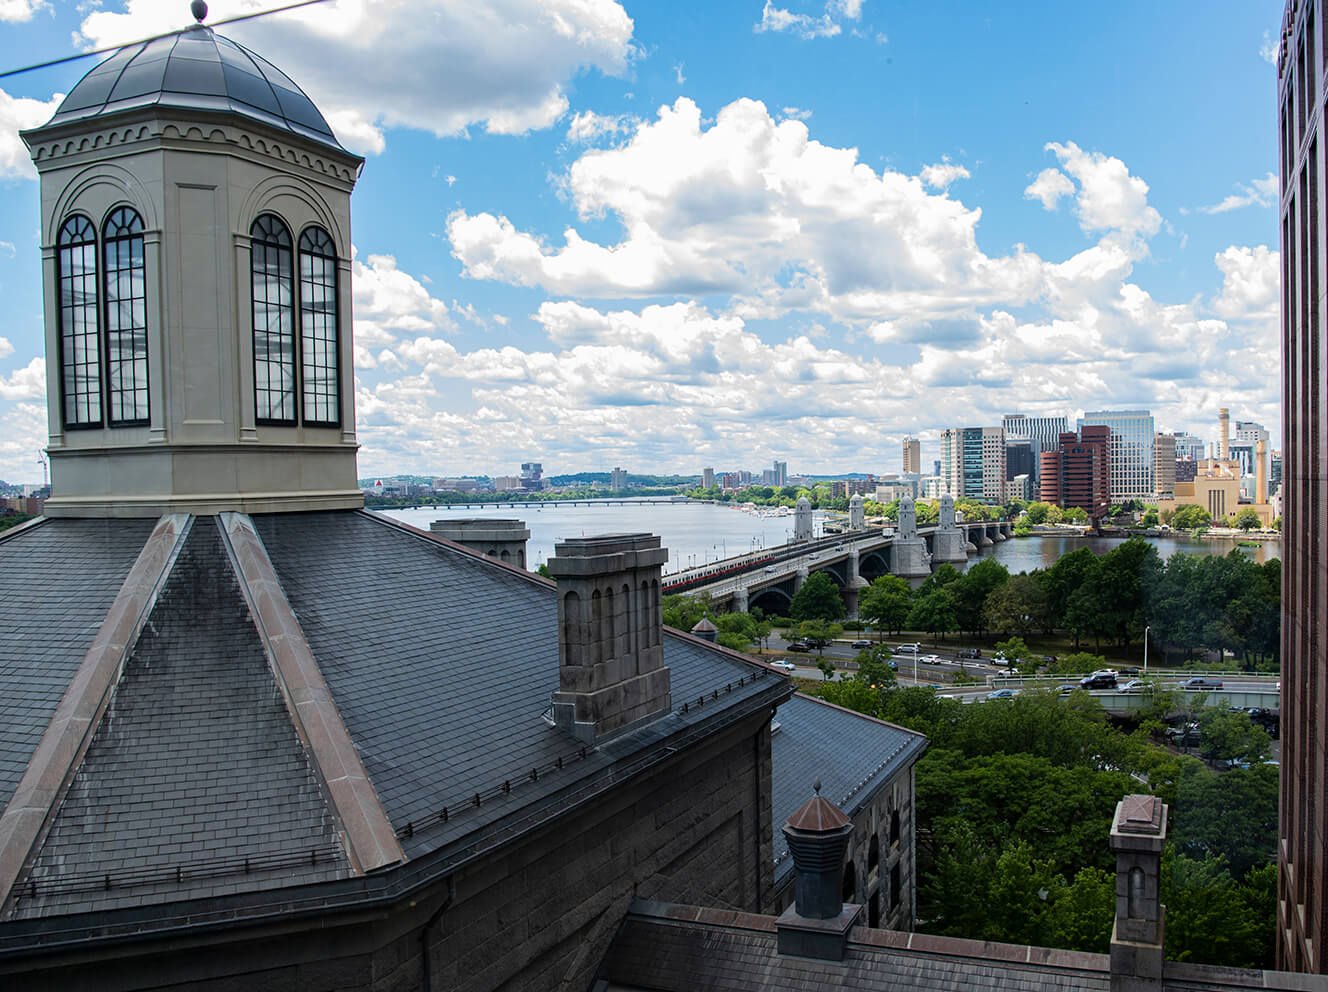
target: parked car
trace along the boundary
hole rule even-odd
[[[1184,680],[1179,683],[1179,688],[1187,690],[1217,690],[1223,688],[1223,683],[1221,679],[1207,677],[1195,676]]]
[[[963,648],[958,651],[957,656],[962,659],[978,659],[982,657],[982,653],[980,649],[976,648]]]
[[[783,660],[778,660],[771,663],[773,667],[789,672],[792,672],[796,670],[796,666],[791,662]]]
[[[1116,674],[1112,671],[1098,671],[1082,678],[1080,682],[1080,687],[1086,689],[1109,689],[1116,688],[1117,684]]]
[[[793,652],[806,653],[810,651],[809,646],[800,642],[792,642],[787,645],[786,650]]]
[[[993,691],[987,694],[987,700],[1005,700],[1012,699],[1019,694],[1019,690],[1010,688],[1001,688]]]
[[[868,640],[855,640],[850,645],[853,650],[866,650],[872,648],[872,642]]]
[[[1132,693],[1136,694],[1151,690],[1153,686],[1151,682],[1140,679],[1132,679],[1119,686],[1118,691],[1122,693]]]

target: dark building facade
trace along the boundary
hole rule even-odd
[[[1059,435],[1057,449],[1041,453],[1039,500],[1065,508],[1077,507],[1086,511],[1091,518],[1100,517],[1110,505],[1110,429],[1105,426],[1084,426],[1078,433],[1070,432]]]
[[[1282,647],[1282,782],[1280,826],[1279,964],[1290,970],[1324,973],[1328,933],[1328,733],[1328,578],[1322,545],[1328,526],[1325,460],[1328,456],[1325,376],[1324,179],[1324,58],[1328,53],[1327,21],[1321,0],[1290,0],[1286,7],[1277,65],[1281,179],[1280,196],[1282,283],[1284,533]]]

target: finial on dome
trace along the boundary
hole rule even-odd
[[[191,0],[190,9],[193,16],[197,22],[201,24],[206,18],[208,11],[207,3],[202,0]]]
[[[819,795],[821,788],[821,782],[818,777],[814,782],[814,791],[816,795]]]

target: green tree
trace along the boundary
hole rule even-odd
[[[817,572],[810,575],[795,594],[790,605],[790,615],[794,620],[801,621],[816,619],[827,620],[834,620],[844,616],[845,607],[837,586],[832,578],[824,572]]]
[[[1063,519],[1067,522],[1075,524],[1085,524],[1088,520],[1088,513],[1082,507],[1070,507],[1062,510]]]
[[[823,652],[824,647],[829,644],[843,633],[843,628],[840,624],[827,622],[823,620],[807,620],[798,625],[798,636],[809,646],[815,648],[819,654]]]
[[[937,638],[955,629],[957,621],[953,597],[948,588],[941,587],[919,596],[909,614],[908,622],[910,629],[927,631]]]
[[[860,652],[855,659],[858,667],[854,675],[855,679],[877,688],[894,686],[898,683],[895,671],[890,664],[890,649],[883,646]]]
[[[1037,663],[1033,658],[1030,649],[1021,637],[1013,637],[1006,640],[997,642],[994,646],[996,651],[1004,656],[1011,668],[1018,667],[1022,670],[1026,668],[1036,671]]]
[[[959,628],[976,634],[984,633],[986,628],[984,608],[989,596],[1010,581],[1009,570],[992,558],[985,558],[975,563],[949,586],[954,598],[957,624]]]
[[[1255,762],[1263,760],[1268,752],[1270,741],[1267,733],[1252,721],[1248,713],[1230,708],[1224,701],[1221,705],[1206,707],[1199,712],[1199,751],[1207,759],[1217,761],[1230,761],[1241,760]]]
[[[1241,530],[1247,532],[1253,529],[1261,527],[1261,521],[1257,512],[1251,508],[1247,507],[1240,510],[1235,516],[1235,526]]]
[[[708,595],[678,594],[669,594],[662,598],[662,618],[664,624],[679,630],[689,631],[703,618],[711,617],[712,613]]]
[[[1001,634],[1017,634],[1025,637],[1035,630],[1046,630],[1050,625],[1047,597],[1042,582],[1036,575],[1024,573],[1010,577],[1009,581],[993,589],[987,597],[983,608],[987,627]]]
[[[1234,876],[1242,880],[1252,869],[1275,863],[1278,832],[1279,772],[1276,766],[1260,763],[1245,769],[1237,768],[1216,774],[1194,761],[1189,761],[1179,777],[1170,820],[1170,839],[1177,851],[1191,858],[1224,857]]]
[[[893,575],[883,575],[874,580],[869,588],[862,592],[859,603],[859,615],[862,619],[875,625],[878,631],[884,630],[893,633],[902,629],[912,605],[912,591],[905,580]]]
[[[1026,519],[1034,526],[1047,523],[1050,509],[1050,505],[1044,502],[1033,502],[1028,505],[1026,509]]]
[[[1172,515],[1171,525],[1176,529],[1187,530],[1195,530],[1208,527],[1211,522],[1211,515],[1206,508],[1196,505],[1185,505],[1177,508]]]
[[[1165,954],[1169,960],[1198,962],[1235,967],[1254,968],[1270,967],[1275,929],[1259,910],[1259,886],[1267,887],[1271,869],[1262,869],[1252,874],[1249,886],[1243,886],[1233,878],[1224,859],[1220,857],[1193,859],[1181,854],[1165,854],[1162,861],[1161,896],[1166,909]]]
[[[832,662],[823,658],[817,662],[817,668],[821,671],[824,681],[828,681],[833,680],[835,673],[835,668]]]

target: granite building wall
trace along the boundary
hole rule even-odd
[[[769,711],[753,714],[635,779],[628,780],[571,812],[522,834],[433,883],[405,892],[393,905],[375,907],[363,901],[310,914],[281,914],[260,925],[204,929],[154,942],[44,958],[42,971],[3,977],[6,992],[58,988],[190,990],[194,992],[252,992],[265,989],[392,992],[451,990],[586,988],[634,897],[763,913],[774,909]],[[309,907],[311,889],[292,894],[291,910]]]

